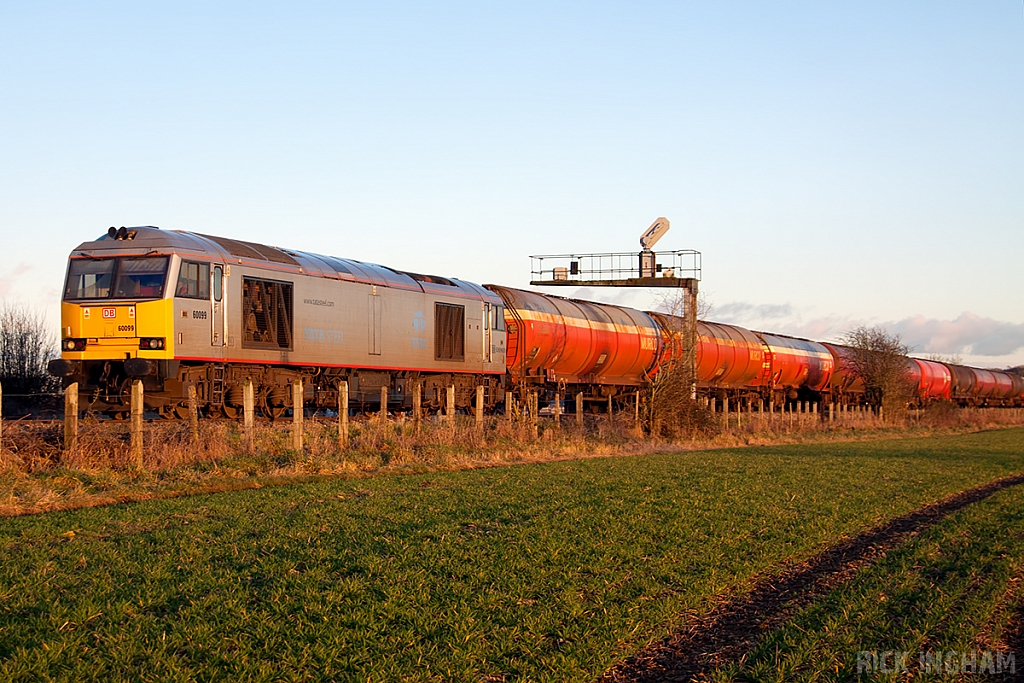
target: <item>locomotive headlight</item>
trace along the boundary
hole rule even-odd
[[[140,349],[153,350],[164,349],[164,338],[140,338]]]

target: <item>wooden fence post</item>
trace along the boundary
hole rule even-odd
[[[576,423],[578,427],[582,427],[584,423],[583,407],[583,393],[579,391],[576,395]]]
[[[422,382],[418,380],[414,380],[413,388],[412,409],[414,427],[416,431],[419,431],[422,417]]]
[[[244,382],[243,387],[243,423],[245,446],[247,452],[252,452],[254,449],[254,410],[255,406],[254,393],[254,385],[251,379],[247,377]]]
[[[347,380],[344,380],[339,383],[339,401],[338,406],[339,428],[339,447],[343,449],[347,448],[349,440],[349,385]]]
[[[555,391],[555,398],[554,411],[553,413],[555,426],[560,427],[561,408],[562,400],[562,393],[559,391]]]
[[[189,384],[187,388],[188,408],[189,417],[190,435],[191,442],[193,446],[198,445],[199,439],[198,411],[196,389],[194,384]]]
[[[529,405],[529,412],[533,437],[537,438],[539,435],[538,417],[539,403],[539,398],[536,391],[530,391],[528,395]]]
[[[66,453],[71,453],[77,449],[78,441],[78,383],[76,382],[69,385],[64,391],[64,397],[65,401],[64,410],[64,449]]]
[[[453,425],[455,420],[455,385],[451,385],[447,387],[446,415],[445,416],[448,423]]]
[[[614,421],[613,404],[613,399],[610,394],[608,397],[608,402],[607,409],[609,426],[613,425]]]
[[[514,416],[513,415],[514,412],[513,407],[513,392],[509,391],[505,391],[505,413],[507,421],[512,421]]]
[[[634,425],[638,432],[641,428],[640,419],[640,392],[636,390],[635,394],[634,417]]]
[[[484,403],[485,387],[479,384],[476,389],[475,421],[477,430],[483,430],[484,422]]]
[[[380,388],[380,406],[379,419],[382,424],[387,422],[388,408],[388,386],[382,385]]]
[[[137,379],[132,381],[130,410],[131,416],[130,432],[131,438],[131,460],[134,467],[141,470],[143,466],[143,414],[144,392],[142,380]]]
[[[292,448],[296,451],[303,451],[303,436],[304,400],[303,383],[301,379],[295,379],[292,385],[292,408],[293,414],[292,437]]]

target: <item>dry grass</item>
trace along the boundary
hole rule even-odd
[[[405,420],[352,422],[348,448],[339,448],[337,420],[306,420],[302,452],[292,449],[290,422],[259,423],[255,430],[253,450],[247,453],[240,424],[226,421],[201,421],[199,442],[192,444],[187,423],[155,421],[145,423],[143,469],[131,466],[129,426],[125,423],[87,419],[80,422],[79,447],[72,452],[62,451],[63,425],[58,422],[5,422],[0,450],[0,515],[13,515],[279,484],[315,478],[462,469],[520,463],[776,444],[817,443],[962,433],[1024,424],[1023,410],[952,410],[936,406],[892,424],[868,415],[836,415],[832,422],[814,413],[774,415],[771,419],[753,414],[710,415],[715,423],[692,438],[657,438],[640,434],[626,417],[588,416],[581,429],[572,415],[564,416],[560,427],[545,419],[536,428],[527,422],[492,417],[479,430],[471,419],[459,418],[455,424],[429,420],[417,427]]]

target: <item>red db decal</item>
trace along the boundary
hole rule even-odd
[[[102,308],[102,317],[105,319],[112,318],[116,318],[116,308]]]

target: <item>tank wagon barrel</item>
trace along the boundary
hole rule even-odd
[[[496,285],[487,285],[488,289],[499,295],[505,306],[507,344],[506,362],[511,382],[518,387],[545,386],[582,391],[589,400],[603,399],[643,386],[649,371],[654,367],[662,348],[661,328],[651,316],[636,309],[559,297]]]

